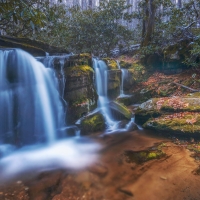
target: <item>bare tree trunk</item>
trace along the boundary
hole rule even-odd
[[[143,21],[143,29],[142,33],[143,39],[142,46],[146,46],[151,42],[154,30],[155,18],[156,8],[155,4],[155,0],[146,0],[146,17]]]
[[[88,4],[89,2],[89,8],[92,9],[93,7],[93,1],[91,0],[89,0]]]
[[[85,10],[87,7],[87,0],[82,0],[81,3],[82,10]]]
[[[182,8],[182,0],[178,0],[177,4],[178,8]]]

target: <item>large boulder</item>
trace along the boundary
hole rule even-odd
[[[162,131],[169,131],[172,133],[183,133],[181,134],[198,133],[200,130],[200,96],[199,92],[194,94],[190,94],[183,97],[159,98],[154,98],[147,101],[141,104],[135,113],[136,117],[136,122],[142,124],[146,128]]]
[[[105,120],[102,114],[98,112],[99,113],[95,113],[91,115],[89,115],[82,120],[80,125],[81,131],[81,135],[88,135],[96,132],[105,130],[106,127]]]
[[[64,94],[64,98],[68,103],[67,121],[70,123],[75,121],[82,117],[92,110],[96,108],[97,104],[97,96],[95,88],[93,82],[93,78],[94,72],[92,68],[90,66],[86,65],[81,65],[77,66],[69,67],[65,68],[66,84]]]

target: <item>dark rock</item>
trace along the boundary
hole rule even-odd
[[[26,51],[34,56],[45,56],[47,51],[51,56],[52,54],[67,53],[68,55],[69,51],[57,47],[51,46],[45,43],[39,41],[33,40],[26,38],[18,38],[7,36],[0,36],[0,47],[7,48],[18,48],[22,49]]]
[[[95,114],[87,116],[82,120],[80,125],[81,131],[81,135],[86,135],[97,132],[98,131],[102,131],[104,130],[106,126],[105,125],[105,120],[101,113],[95,113]]]

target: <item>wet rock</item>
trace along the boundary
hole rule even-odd
[[[131,131],[138,130],[138,126],[133,122],[129,122],[126,126],[127,131]]]
[[[143,124],[151,118],[158,119],[158,121],[163,118],[164,120],[170,118],[177,118],[175,113],[180,113],[180,115],[178,114],[177,115],[180,119],[184,116],[184,112],[187,116],[187,112],[191,112],[190,116],[193,113],[196,113],[197,115],[200,110],[200,97],[186,96],[184,97],[175,97],[157,98],[153,98],[141,104],[136,111],[135,115],[137,124],[138,123]],[[192,117],[188,117],[188,122],[185,121],[185,124],[191,124],[189,120],[192,120]],[[147,122],[146,127],[150,127],[150,125],[154,125],[152,123],[148,123]],[[187,120],[185,116],[185,120]]]
[[[117,102],[114,101],[110,102],[108,106],[112,109],[110,110],[114,110],[119,113],[123,115],[125,119],[131,119],[132,115],[132,114],[128,108],[122,104],[121,104]]]
[[[81,121],[80,127],[81,131],[81,135],[86,135],[99,131],[103,131],[105,128],[105,120],[101,113],[95,113],[95,114],[87,116]]]
[[[150,119],[143,125],[145,129],[146,128],[162,131],[169,132],[172,134],[179,134],[191,136],[198,136],[200,131],[200,115],[199,113],[187,112],[179,112],[181,113],[176,113],[169,115],[163,115],[160,117],[154,119]]]
[[[30,197],[33,199],[37,199],[44,200],[49,198],[48,195],[50,195],[53,190],[55,192],[57,188],[57,185],[61,177],[62,173],[63,172],[56,172],[54,173],[45,173],[40,175],[36,180],[31,182],[27,184],[29,188],[28,192],[29,192]]]
[[[121,188],[120,187],[119,191],[129,196],[133,197],[134,196],[132,192],[128,190]]]
[[[64,98],[68,103],[67,115],[67,119],[68,123],[71,123],[79,119],[92,110],[96,108],[97,104],[97,96],[94,84],[93,83],[93,74],[94,72],[92,68],[88,65],[78,65],[80,66],[75,66],[66,68],[65,71],[66,81],[64,94]]]
[[[135,100],[133,95],[124,95],[126,96],[119,97],[117,98],[117,102],[121,103],[127,106],[132,104],[136,101]]]
[[[125,155],[126,162],[131,163],[135,163],[140,164],[153,159],[157,159],[161,158],[165,156],[165,153],[161,150],[155,149],[157,150],[152,150],[136,151],[128,150],[124,152],[124,157]]]
[[[105,177],[107,174],[108,173],[108,169],[106,167],[99,164],[96,164],[94,165],[90,167],[89,166],[89,170],[90,172],[95,174],[101,177]]]

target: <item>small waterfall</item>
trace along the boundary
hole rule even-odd
[[[124,94],[124,83],[126,79],[128,76],[128,70],[126,69],[121,68],[120,63],[119,65],[119,61],[117,61],[118,69],[120,69],[122,74],[121,79],[120,93],[119,97],[123,97],[127,95]]]
[[[112,105],[108,98],[107,94],[108,86],[107,66],[103,61],[95,59],[93,59],[93,66],[95,70],[95,76],[96,86],[98,97],[98,108],[96,109],[99,109],[104,117],[107,124],[107,128],[106,133],[125,132],[131,130],[135,123],[134,120],[134,118],[131,118],[131,121],[124,127],[120,126],[124,123],[122,123],[119,121],[114,120],[111,113],[111,109]],[[125,74],[122,78],[123,82],[128,72],[129,71],[125,69],[123,70],[121,69],[123,72],[124,70]],[[119,61],[118,63],[118,67],[120,68]],[[121,87],[123,88],[123,83]],[[121,93],[125,96],[127,96],[123,94],[125,93]],[[123,90],[124,89],[120,90],[123,91]]]
[[[69,60],[68,59],[70,55],[69,54],[65,54],[67,55],[54,56],[38,57],[37,59],[43,63],[46,68],[56,69],[57,73],[58,71],[57,78],[58,84],[57,86],[59,90],[60,95],[64,101],[64,93],[65,89],[66,79],[64,72],[64,68],[65,60]]]
[[[12,50],[0,50],[0,119],[4,121],[0,123],[0,143],[11,143],[20,146],[35,143],[51,143],[60,137],[57,133],[58,128],[62,126],[61,122],[64,116],[63,107],[59,99],[59,94],[55,86],[56,81],[53,74],[53,71],[44,67],[41,62],[36,61],[30,54],[18,49]]]
[[[107,72],[107,65],[103,61],[95,59],[93,59],[94,67],[95,71],[95,75],[96,85],[98,97],[98,107],[101,111],[103,115],[105,118],[108,128],[108,131],[115,123],[113,119],[112,119],[110,107],[109,109],[108,105],[109,101],[107,95],[107,87],[108,83]]]

